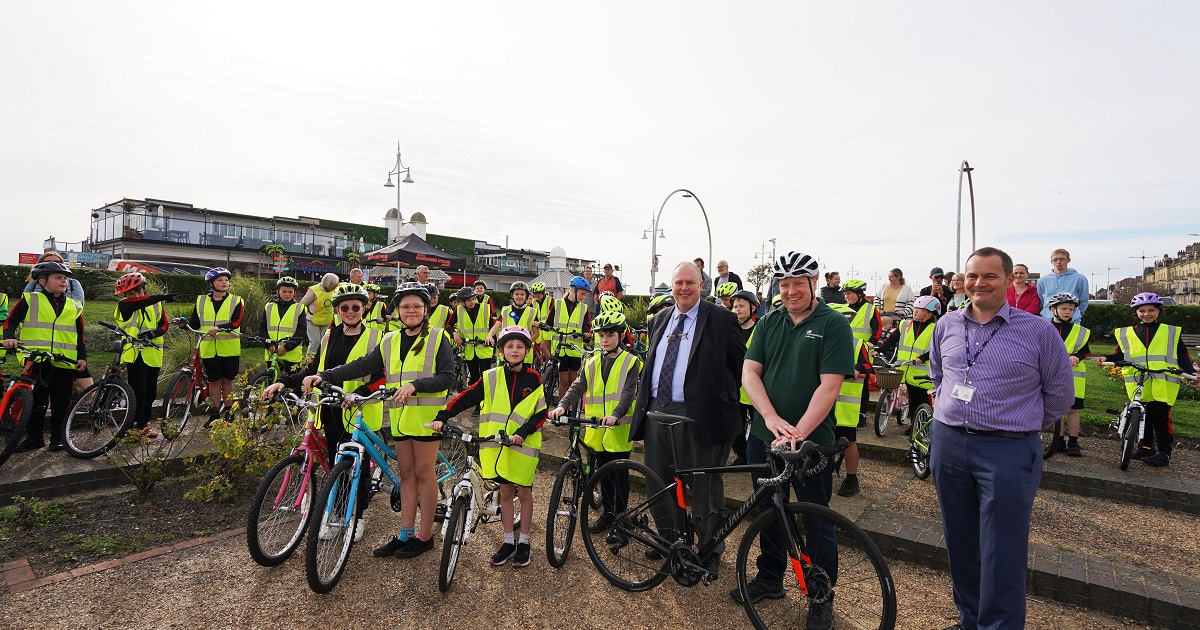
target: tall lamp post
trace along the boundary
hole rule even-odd
[[[702,213],[706,226],[708,237],[708,260],[710,265],[712,258],[712,250],[711,229],[705,208],[697,196],[691,191],[687,189],[676,189],[667,195],[653,221],[649,232],[661,236],[661,230],[659,226],[661,215],[669,199],[677,193],[683,193],[683,197],[695,199]],[[654,291],[657,268],[657,238],[653,238],[652,243],[652,259],[650,293]]]
[[[958,193],[955,261],[958,269],[964,269],[961,253],[962,211],[962,182],[964,173],[967,179],[970,199],[971,223],[971,243],[972,251],[975,251],[975,208],[973,190],[973,183],[971,173],[973,169],[966,160],[962,160],[959,171]]]
[[[399,216],[400,198],[400,187],[394,185],[392,181],[392,176],[395,175],[401,183],[411,184],[415,181],[411,178],[410,171],[410,167],[405,167],[402,162],[399,141],[397,147],[396,163],[394,167],[388,174],[388,178],[384,186],[396,188],[397,198],[396,207],[396,211]],[[396,281],[398,287],[400,283],[400,268],[399,261],[397,261],[396,276]],[[404,173],[404,180],[399,180],[399,174]],[[464,266],[464,283],[465,281],[465,264]]]

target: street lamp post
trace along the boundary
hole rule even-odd
[[[397,147],[396,163],[394,167],[388,174],[388,178],[384,186],[396,188],[397,197],[396,208],[397,215],[399,216],[400,198],[400,187],[394,185],[391,179],[393,175],[397,176],[399,182],[409,184],[414,183],[410,173],[410,167],[405,167],[402,162],[399,141]],[[397,260],[396,277],[397,287],[400,283],[400,265]],[[398,178],[401,172],[405,176],[402,181]],[[464,264],[464,284],[466,277]],[[360,254],[365,254],[365,252],[360,252]]]
[[[956,251],[955,260],[958,269],[963,269],[964,267],[961,255],[961,239],[962,219],[961,215],[962,189],[962,181],[964,172],[967,178],[970,199],[971,211],[971,243],[972,251],[975,251],[975,208],[973,190],[973,183],[971,173],[973,169],[964,158],[960,166],[959,172],[956,235]]]
[[[676,189],[667,195],[654,218],[649,232],[656,234],[661,238],[661,230],[659,226],[661,215],[669,199],[677,193],[683,193],[684,197],[694,198],[699,206],[705,221],[708,237],[708,260],[711,265],[712,254],[711,227],[708,220],[706,211],[702,203],[696,195],[691,191],[687,189]],[[650,293],[654,292],[656,274],[657,270],[657,238],[653,238],[651,243],[652,247],[652,259]]]

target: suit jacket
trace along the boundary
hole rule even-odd
[[[683,397],[688,416],[695,421],[691,432],[699,445],[708,446],[732,441],[743,428],[740,417],[739,396],[741,370],[745,355],[745,347],[735,315],[730,311],[702,299],[696,306],[699,310],[684,379]],[[652,318],[646,367],[642,370],[631,428],[631,439],[643,440],[646,415],[651,396],[655,356],[666,329],[672,322],[674,309],[663,312],[669,315]]]

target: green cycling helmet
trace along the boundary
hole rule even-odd
[[[647,314],[653,314],[661,310],[674,306],[674,300],[672,296],[668,294],[664,294],[653,297],[649,302],[647,306]]]
[[[854,291],[861,294],[865,293],[867,285],[862,279],[852,279],[842,284],[842,291]]]
[[[378,293],[380,292],[380,285],[372,283],[368,283],[363,285],[363,289],[366,291]]]
[[[298,284],[297,280],[293,277],[289,276],[283,276],[278,279],[276,283],[277,288],[286,286],[294,289],[298,289]]]
[[[837,303],[831,303],[827,305],[837,312],[849,318],[854,316],[855,312],[852,308],[845,304]]]
[[[545,293],[546,290],[546,286],[544,282],[534,282],[529,288],[532,293]]]
[[[360,300],[365,305],[370,301],[362,286],[350,283],[342,283],[334,290],[331,302],[332,306],[336,308],[340,303],[350,300]]]
[[[782,302],[782,298],[781,294],[776,294],[771,300],[772,307],[778,307]]]
[[[620,299],[610,295],[602,297],[600,301],[600,309],[601,313],[610,312],[624,313],[625,307]]]
[[[599,331],[615,331],[622,334],[626,329],[626,318],[623,313],[614,311],[602,312],[593,319],[593,329]]]
[[[716,297],[721,298],[731,297],[738,291],[736,283],[731,282],[725,282],[718,285],[716,289]]]

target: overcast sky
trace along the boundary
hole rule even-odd
[[[930,266],[954,268],[957,168],[964,158],[975,168],[978,244],[999,246],[1036,271],[1047,271],[1052,248],[1070,248],[1074,267],[1103,284],[1108,266],[1115,281],[1142,266],[1129,256],[1172,254],[1197,238],[1200,200],[1198,3],[1093,2],[619,3],[331,3],[8,2],[0,26],[0,212],[0,261],[14,265],[19,251],[37,252],[45,236],[76,242],[87,235],[90,209],[123,197],[168,199],[220,210],[267,216],[314,216],[376,224],[396,202],[395,189],[383,187],[398,142],[416,183],[401,188],[400,211],[425,213],[431,232],[545,250],[561,244],[570,255],[615,262],[635,293],[649,286],[650,241],[641,238],[666,195],[678,187],[695,190],[711,221],[714,258],[726,258],[743,277],[766,239],[820,256],[825,266],[877,285],[890,267],[901,267],[912,284],[924,287]],[[675,196],[663,212],[662,265],[709,254],[703,220],[694,200]],[[969,226],[964,225],[963,257],[970,249]]]

